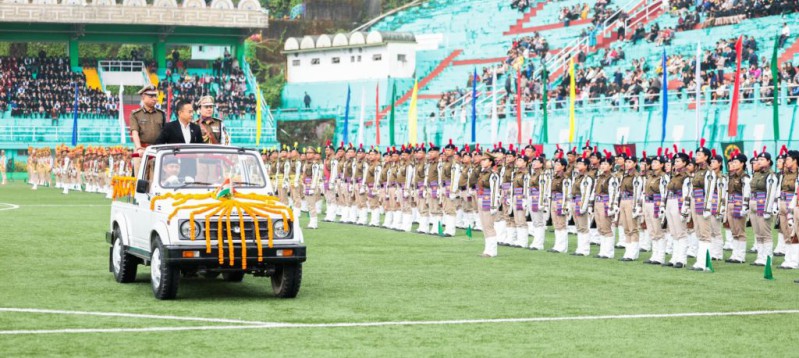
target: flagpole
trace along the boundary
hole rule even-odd
[[[695,69],[696,99],[696,123],[695,125],[697,146],[698,146],[698,142],[701,135],[699,131],[699,126],[701,114],[701,96],[702,92],[701,65],[701,40],[697,42],[696,59]]]

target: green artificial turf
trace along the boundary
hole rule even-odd
[[[444,238],[339,224],[320,223],[320,229],[304,231],[309,252],[300,293],[296,299],[276,299],[272,294],[269,279],[246,276],[241,284],[198,278],[182,280],[176,301],[154,300],[149,283],[149,267],[140,266],[136,283],[117,284],[108,270],[108,245],[105,241],[110,203],[99,194],[75,193],[66,196],[54,189],[42,188],[34,192],[20,182],[0,187],[0,203],[18,204],[20,209],[0,211],[0,307],[129,313],[291,323],[322,323],[453,320],[771,310],[796,310],[799,272],[774,269],[775,281],[763,280],[763,268],[714,262],[715,274],[647,265],[501,247],[497,259],[481,258],[483,236]],[[795,340],[788,332],[799,320],[799,313],[756,316],[656,318],[363,327],[305,327],[163,332],[137,332],[0,335],[0,351],[3,356],[162,356],[275,356],[522,356],[545,355],[623,356],[703,355],[726,356],[796,356]],[[0,312],[0,331],[51,329],[229,326],[229,323],[190,322],[150,318],[103,317],[36,313]],[[547,247],[555,240],[549,232]]]

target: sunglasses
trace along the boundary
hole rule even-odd
[[[154,98],[158,96],[154,94],[145,94],[146,97]]]

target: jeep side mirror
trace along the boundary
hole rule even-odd
[[[136,192],[139,193],[146,194],[149,188],[149,183],[147,180],[141,179],[136,181]]]

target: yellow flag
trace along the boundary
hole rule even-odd
[[[574,61],[572,57],[569,63],[570,90],[570,96],[569,119],[569,137],[568,141],[573,143],[575,132],[575,104],[576,90],[574,70]]]
[[[408,113],[408,125],[409,143],[414,146],[417,142],[417,104],[418,84],[415,79],[414,86],[412,92],[410,107]]]
[[[259,86],[256,85],[256,137],[255,135],[256,146],[260,144],[260,140],[262,127],[262,121],[261,94]]]

